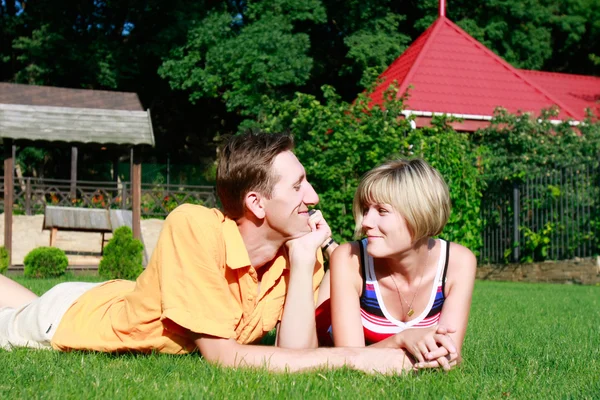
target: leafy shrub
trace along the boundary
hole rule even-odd
[[[465,245],[476,253],[482,245],[480,212],[481,190],[478,177],[476,154],[473,150],[468,135],[457,133],[445,118],[434,118],[430,128],[412,129],[410,120],[403,116],[404,99],[393,86],[386,92],[384,106],[372,106],[366,93],[361,94],[354,103],[343,102],[331,87],[324,86],[322,102],[312,95],[298,93],[293,100],[266,104],[271,109],[255,121],[246,121],[239,129],[261,129],[267,132],[291,130],[294,134],[296,144],[295,153],[304,166],[310,181],[320,197],[319,207],[332,228],[333,236],[339,241],[351,240],[354,230],[354,220],[352,214],[352,200],[361,176],[369,170],[392,158],[423,158],[441,173],[449,185],[452,204],[452,215],[440,237]]]
[[[68,264],[68,260],[63,250],[53,247],[38,247],[27,254],[24,260],[24,274],[26,277],[41,278],[55,277],[63,275],[65,272]]]
[[[0,246],[0,274],[4,274],[7,269],[8,269],[9,259],[9,255],[8,251],[4,246]]]
[[[129,227],[124,226],[117,229],[109,242],[104,249],[104,255],[99,265],[98,271],[100,276],[106,279],[135,279],[143,270],[142,261],[143,263],[143,245],[141,241],[133,238],[132,232]]]

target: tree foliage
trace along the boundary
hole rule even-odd
[[[355,103],[344,102],[331,87],[323,87],[324,101],[319,101],[316,97],[299,93],[291,101],[270,103],[270,111],[260,116],[258,125],[249,122],[243,125],[244,128],[259,128],[272,132],[291,129],[296,139],[296,154],[305,167],[311,183],[320,196],[320,207],[334,231],[334,236],[339,240],[351,240],[354,228],[351,206],[355,190],[362,175],[369,170],[391,158],[421,157],[439,170],[449,184],[453,208],[452,217],[441,236],[457,241],[476,251],[481,246],[479,232],[481,222],[479,216],[480,191],[476,161],[467,136],[454,131],[443,118],[436,120],[432,128],[412,129],[410,123],[402,114],[403,100],[396,100],[397,92],[393,87],[386,93],[387,99],[383,107],[371,107],[366,93],[361,94]]]
[[[497,109],[490,126],[475,133],[474,139],[479,148],[482,155],[482,166],[485,177],[490,182],[522,180],[526,174],[562,166],[569,166],[598,160],[600,153],[600,123],[591,118],[576,126],[572,126],[568,121],[557,123],[553,122],[557,114],[557,109],[544,110],[539,119],[528,113],[520,114],[512,114],[503,109]]]
[[[243,114],[256,114],[260,109],[262,97],[277,98],[284,97],[288,85],[301,86],[309,79],[313,61],[307,54],[310,45],[308,34],[294,32],[294,22],[321,21],[324,17],[324,10],[314,1],[286,2],[280,1],[273,7],[265,8],[262,2],[249,8],[246,15],[232,15],[227,11],[212,13],[189,31],[187,44],[172,51],[170,58],[158,69],[161,76],[168,79],[173,89],[190,89],[190,102],[202,97],[221,97],[230,111],[240,110]]]
[[[146,160],[165,162],[168,154],[172,163],[195,163],[213,167],[217,138],[236,132],[242,120],[253,119],[260,125],[268,124],[268,116],[279,110],[274,104],[311,114],[301,128],[308,132],[308,123],[320,124],[301,138],[317,148],[332,137],[316,134],[348,124],[366,135],[375,130],[406,128],[389,121],[387,129],[378,122],[367,128],[360,125],[359,108],[350,109],[346,102],[352,102],[363,89],[438,17],[438,0],[412,1],[370,0],[228,0],[224,2],[179,0],[169,1],[149,0],[79,2],[71,0],[0,1],[0,81],[79,88],[138,92],[144,107],[151,109],[157,148],[144,150]],[[559,2],[536,0],[492,0],[482,3],[457,0],[448,4],[447,16],[503,58],[517,67],[576,73],[598,74],[600,39],[600,2],[596,0],[567,0]],[[489,131],[483,140],[498,140],[497,148],[485,147],[480,149],[498,157],[482,166],[485,172],[510,172],[515,165],[496,168],[495,162],[505,155],[521,154],[530,149],[524,139],[513,143]],[[31,151],[19,156],[24,165],[30,161],[39,169],[47,168],[68,173],[68,159],[58,149],[45,152]],[[277,117],[279,127],[296,129],[294,122],[283,118],[282,108]],[[427,139],[445,132],[441,125],[421,132]],[[382,159],[378,149],[364,161],[367,167]],[[355,145],[375,148],[368,137],[357,141]],[[352,183],[365,167],[359,166],[348,178]],[[328,161],[331,165],[345,159],[341,153]],[[526,120],[514,124],[516,131],[526,129]],[[555,159],[561,152],[544,151]],[[576,140],[565,133],[559,140]],[[336,116],[325,118],[326,110]],[[541,140],[543,128],[535,137]],[[331,108],[333,103],[345,111]],[[358,101],[354,106],[367,107]]]

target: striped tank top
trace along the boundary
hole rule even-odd
[[[359,241],[361,265],[361,270],[363,278],[363,287],[360,299],[361,317],[366,345],[373,344],[402,331],[409,328],[426,328],[437,324],[440,318],[442,308],[445,298],[445,285],[449,254],[449,245],[447,241],[440,239],[441,247],[436,276],[433,285],[428,305],[422,313],[414,319],[406,322],[399,321],[390,315],[384,305],[374,270],[373,258],[366,251],[367,238]]]

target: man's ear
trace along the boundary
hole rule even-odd
[[[257,218],[261,220],[265,218],[265,210],[263,206],[262,197],[259,193],[255,192],[248,192],[244,198],[245,208]]]

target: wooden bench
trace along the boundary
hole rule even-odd
[[[50,230],[50,239],[49,246],[54,246],[58,230],[67,231],[92,232],[97,232],[102,234],[102,239],[100,253],[102,255],[105,242],[105,234],[114,232],[118,228],[122,226],[132,227],[132,212],[129,210],[112,210],[70,207],[46,206],[44,214],[43,230]]]

